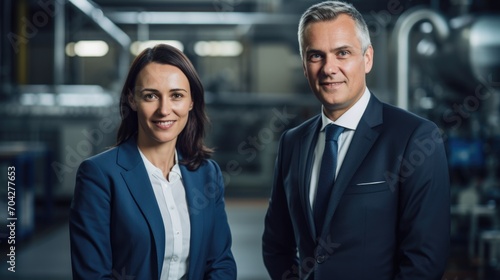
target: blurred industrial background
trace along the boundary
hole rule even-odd
[[[227,209],[234,240],[233,248],[239,271],[239,280],[268,279],[261,260],[260,243],[267,200],[270,193],[276,147],[281,132],[320,112],[320,106],[312,94],[303,75],[296,34],[299,17],[306,8],[318,1],[300,0],[2,0],[1,4],[0,75],[0,270],[0,279],[71,279],[67,217],[77,168],[81,160],[113,146],[119,121],[118,99],[124,77],[134,56],[145,47],[162,42],[177,46],[192,60],[204,83],[209,116],[213,122],[207,142],[216,149],[215,158],[225,175]],[[442,130],[449,158],[452,204],[452,251],[444,279],[500,279],[500,2],[495,0],[350,0],[363,13],[369,26],[375,52],[374,67],[368,77],[368,87],[379,98],[434,121]],[[9,249],[7,170],[10,165],[16,167],[16,273],[8,271]],[[116,274],[116,279],[128,279]]]

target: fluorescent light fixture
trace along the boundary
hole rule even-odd
[[[65,50],[67,55],[69,56],[92,57],[101,57],[107,54],[109,50],[109,46],[106,42],[99,40],[83,40],[75,43],[71,42],[67,44]]]
[[[57,101],[58,105],[62,106],[75,107],[102,107],[109,106],[113,105],[113,99],[110,95],[106,94],[98,93],[62,93],[57,96]]]
[[[37,103],[37,97],[35,94],[31,93],[26,93],[22,95],[21,94],[20,103],[23,105],[36,105]]]
[[[180,50],[181,51],[183,51],[184,47],[182,43],[182,42],[175,40],[150,40],[148,41],[136,41],[131,44],[130,49],[131,53],[136,56],[145,49],[147,48],[151,48],[158,44],[165,44],[170,45]]]
[[[243,51],[243,47],[241,43],[237,41],[200,41],[195,44],[194,49],[196,54],[200,56],[209,56],[228,57],[232,57],[239,56]]]
[[[22,105],[35,106],[53,106],[56,104],[54,94],[48,93],[25,93],[21,95],[21,97],[20,101]]]
[[[65,48],[66,55],[72,57],[76,56],[75,49],[75,43],[73,42],[71,42],[67,44]]]
[[[22,105],[29,106],[53,106],[76,107],[104,107],[113,105],[114,103],[112,96],[108,94],[100,93],[62,93],[58,94],[48,93],[25,93],[21,95],[20,101]]]

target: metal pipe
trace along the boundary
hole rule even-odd
[[[17,58],[17,75],[16,80],[18,85],[23,85],[28,84],[28,41],[20,43],[19,47],[16,52]],[[28,6],[25,0],[18,1],[18,5],[17,18],[18,20],[27,18],[28,14]],[[22,26],[19,21],[17,29],[18,30],[17,34],[23,38],[28,38],[26,27],[22,29]]]
[[[138,41],[142,42],[145,41],[149,40],[149,25],[147,24],[139,23],[137,26],[137,33]]]
[[[104,31],[114,39],[120,46],[121,50],[118,61],[118,78],[120,83],[124,81],[126,77],[128,71],[130,60],[130,56],[128,52],[131,42],[130,37],[116,25],[107,17],[104,14],[100,8],[95,4],[87,0],[70,0],[68,1],[81,11],[92,20]]]
[[[166,25],[174,25],[178,24],[189,25],[250,25],[268,24],[291,25],[296,25],[299,19],[299,15],[289,14],[252,13],[242,12],[146,12],[142,11],[138,12],[128,11],[111,11],[106,13],[110,19],[119,24],[136,24],[143,23],[153,25],[157,24]]]
[[[430,9],[422,8],[408,10],[399,17],[394,28],[393,42],[396,53],[396,74],[397,106],[406,110],[408,109],[409,92],[409,37],[411,30],[415,24],[423,20],[427,20],[431,22],[437,31],[438,38],[442,40],[447,38],[449,34],[449,28],[446,21],[443,16]]]
[[[54,78],[54,84],[56,87],[64,83],[64,79],[65,71],[64,73],[65,53],[65,1],[54,1],[54,39],[54,68],[53,72]]]
[[[7,36],[3,36],[0,40],[0,82],[1,88],[0,95],[8,95],[12,94],[12,85],[13,77],[11,69],[13,64],[12,61],[12,57],[15,57],[12,54],[12,48],[10,44]],[[2,4],[3,5],[1,33],[4,34],[8,34],[12,29],[11,17],[12,9],[12,1],[3,1]]]

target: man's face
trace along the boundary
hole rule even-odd
[[[373,50],[370,45],[364,54],[358,37],[354,20],[349,15],[340,15],[334,20],[311,23],[305,30],[304,35],[303,56],[303,63],[304,73],[312,90],[323,105],[326,114],[330,119],[335,120],[356,103],[363,94],[366,86],[365,75],[371,70],[373,59]]]

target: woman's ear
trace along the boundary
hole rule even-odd
[[[128,95],[128,103],[130,107],[131,107],[133,111],[137,111],[137,106],[136,102],[134,98],[134,95],[131,91]]]

